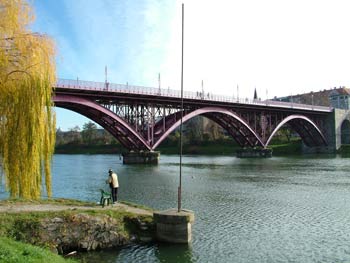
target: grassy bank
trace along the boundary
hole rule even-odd
[[[0,262],[9,263],[20,263],[24,262],[29,263],[44,263],[48,262],[53,263],[73,263],[78,261],[68,259],[64,259],[63,257],[53,253],[47,249],[16,241],[12,239],[4,237],[0,237]]]
[[[231,141],[224,141],[220,142],[214,142],[204,143],[200,145],[185,145],[183,148],[183,153],[186,154],[197,155],[195,154],[202,155],[235,155],[237,150],[241,148],[238,145]],[[294,140],[288,143],[280,142],[276,142],[272,145],[268,146],[273,150],[273,155],[285,155],[302,154],[302,140]],[[159,147],[159,151],[163,154],[178,154],[179,150],[178,147]]]
[[[42,224],[43,220],[59,218],[66,222],[73,222],[70,224],[77,224],[76,216],[82,213],[92,216],[92,218],[104,218],[107,216],[113,219],[116,223],[118,234],[126,237],[137,236],[141,234],[146,234],[140,228],[140,224],[153,226],[153,217],[150,215],[142,215],[129,212],[122,208],[118,209],[114,209],[111,207],[106,207],[102,209],[97,204],[67,199],[53,199],[51,200],[38,200],[34,201],[24,200],[4,200],[0,201],[0,207],[4,212],[0,212],[0,262],[66,262],[63,258],[50,251],[56,249],[55,240],[44,243],[41,238],[42,233]],[[41,207],[49,205],[50,210],[40,211],[26,211],[27,208],[32,206]],[[17,209],[19,212],[6,212],[6,207],[10,207],[12,210],[15,206],[24,208],[23,210]],[[63,207],[64,210],[54,211],[56,206]],[[139,208],[137,205],[129,203],[128,206]],[[3,261],[5,257],[9,261]]]
[[[183,145],[183,154],[192,154],[215,155],[229,155],[234,154],[238,147],[233,141],[229,140],[222,140],[224,141],[212,142],[204,142],[200,144],[190,145]],[[55,153],[58,154],[120,154],[127,151],[119,145],[79,145],[67,144],[65,145],[60,145],[55,147]],[[163,146],[161,145],[156,149],[163,154],[179,154],[179,145],[167,145]]]
[[[345,157],[350,157],[350,145],[342,145],[338,151],[336,152],[338,153]]]
[[[208,141],[190,145],[188,144],[183,146],[183,154],[196,155],[235,155],[237,150],[241,148],[232,140],[224,140],[217,141]],[[65,145],[57,146],[55,150],[55,154],[120,154],[126,150],[119,145],[70,145],[69,144]],[[293,140],[290,142],[276,142],[268,147],[273,149],[273,155],[281,155],[300,154],[302,151],[302,144],[301,140]],[[157,149],[162,154],[179,154],[179,145],[164,145],[160,145]],[[350,145],[343,151],[350,153]]]
[[[200,144],[188,145],[184,145],[183,148],[183,154],[196,155],[234,155],[239,146],[232,141],[230,140],[222,140],[224,141],[214,142],[204,142]],[[178,154],[179,152],[179,146],[160,146],[157,150],[161,152],[161,154]]]
[[[274,144],[269,146],[273,151],[273,156],[281,156],[288,155],[301,154],[302,152],[302,141],[300,140],[295,140],[288,143]]]
[[[14,213],[0,213],[0,236],[11,238],[17,240],[34,244],[40,242],[36,238],[40,220],[47,218],[61,217],[69,219],[78,213],[84,212],[84,213],[95,216],[102,215],[106,215],[111,217],[119,222],[120,228],[118,228],[127,235],[134,231],[134,228],[129,224],[137,218],[142,221],[149,223],[153,220],[152,216],[138,215],[122,210],[116,210],[111,208],[110,206],[100,209],[100,206],[94,203],[68,199],[54,199],[50,200],[37,200],[33,201],[27,200],[0,200],[0,206],[9,206],[14,207],[18,205],[24,206],[29,205],[45,205],[49,204],[53,205],[66,206],[67,210],[57,211],[33,211],[25,212],[25,211]],[[125,202],[129,206],[146,210],[153,211],[149,208],[148,208],[134,204]],[[70,209],[71,206],[78,207],[77,209]],[[83,209],[89,205],[89,210]],[[79,206],[83,206],[80,210]]]

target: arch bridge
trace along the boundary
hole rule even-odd
[[[154,151],[168,135],[179,127],[181,114],[181,102],[180,91],[176,90],[125,85],[99,82],[59,79],[54,88],[54,99],[55,106],[64,108],[81,114],[97,123],[113,135],[123,146],[131,151]],[[196,116],[201,115],[215,122],[225,129],[230,136],[242,147],[259,147],[266,148],[276,134],[283,126],[287,126],[299,134],[305,145],[310,148],[319,147],[329,147],[333,142],[331,125],[334,109],[327,107],[272,101],[251,100],[199,92],[185,92],[183,94],[183,123]]]

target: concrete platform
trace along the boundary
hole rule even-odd
[[[183,209],[179,212],[174,208],[175,209],[164,210],[166,211],[155,212],[153,214],[156,225],[156,232],[157,240],[159,241],[171,243],[187,243],[191,242],[192,238],[192,225],[194,222],[195,217],[194,216],[194,212],[190,210]]]
[[[272,157],[272,149],[253,148],[245,148],[237,150],[236,155],[239,158],[267,158]]]
[[[156,151],[150,152],[146,151],[143,151],[139,152],[130,152],[124,153],[122,154],[123,158],[123,164],[158,164],[159,160],[160,152]]]

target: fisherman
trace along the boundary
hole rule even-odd
[[[109,176],[106,182],[107,183],[108,183],[111,189],[112,199],[114,205],[117,201],[118,187],[119,187],[118,178],[117,174],[111,169],[109,169],[108,174],[109,172]]]

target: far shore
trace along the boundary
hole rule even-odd
[[[235,156],[237,150],[241,148],[232,141],[230,139],[229,141],[215,142],[206,142],[183,146],[183,154],[194,155],[230,155]],[[55,150],[55,154],[121,154],[127,150],[123,148],[119,145],[91,145],[71,144],[62,145],[56,146]],[[270,146],[273,151],[273,156],[280,156],[298,154],[302,154],[302,144],[301,140],[293,140],[289,142],[284,142],[276,143]],[[175,145],[167,146],[162,146],[162,145],[155,150],[160,151],[161,154],[167,154],[171,155],[179,153],[179,146]],[[350,153],[350,146],[345,150]]]

